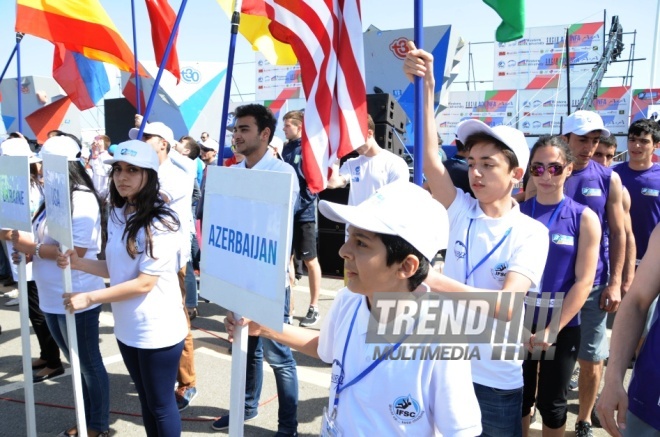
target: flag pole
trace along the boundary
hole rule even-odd
[[[17,32],[16,35],[16,45],[15,45],[17,65],[17,88],[18,110],[18,132],[22,134],[23,133],[22,100],[21,72],[20,51],[20,43],[24,35],[23,33]]]
[[[232,350],[232,356],[230,404],[231,417],[229,423],[229,435],[239,437],[244,436],[244,417],[247,357],[248,329],[243,326],[236,326],[234,332],[234,346]],[[222,167],[223,163],[227,127],[228,111],[230,96],[237,36],[239,28],[242,0],[235,0],[234,9],[231,20],[230,41],[225,82],[221,120],[221,128],[219,140],[219,154],[217,165]],[[234,312],[235,319],[240,320],[242,315]]]
[[[423,94],[423,89],[422,78],[415,76],[414,81],[415,96],[414,117],[414,140],[413,157],[414,165],[413,180],[415,184],[421,186],[423,182],[422,170],[423,164],[423,121],[422,116]],[[423,46],[423,0],[415,0],[414,5],[414,41],[417,48],[422,50]]]
[[[143,119],[139,130],[137,138],[141,139],[149,115],[158,91],[160,81],[172,48],[175,37],[178,31],[179,26],[187,1],[188,0],[182,0],[170,37],[161,61],[160,66],[151,91],[148,103],[143,115]],[[136,70],[136,83],[138,73]],[[139,96],[137,96],[138,100]]]
[[[228,111],[230,96],[234,62],[236,41],[240,22],[240,13],[242,4],[242,0],[235,0],[234,9],[232,16],[231,22],[230,41],[226,73],[225,78],[225,87],[223,99],[223,104],[221,118],[221,128],[219,140],[219,156],[216,164],[222,166],[224,155],[225,141],[227,126]]]
[[[18,50],[18,46],[20,43],[20,41],[18,41],[12,51],[1,74],[0,75],[0,83],[1,83],[6,73],[11,62],[16,54]]]
[[[134,0],[131,0],[132,26],[133,37],[134,61],[135,84],[136,94],[136,104],[137,114],[141,114],[140,84],[139,67],[138,56],[137,41],[136,28],[135,7]]]

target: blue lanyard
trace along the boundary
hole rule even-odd
[[[562,207],[565,200],[565,197],[563,197],[559,204],[555,207],[551,216],[546,225],[549,231],[550,230],[556,219]],[[536,201],[536,197],[533,198],[531,217],[535,219],[536,219],[535,214]]]
[[[466,274],[464,283],[467,284],[468,279],[472,274],[476,270],[502,245],[509,235],[513,227],[508,228],[504,235],[491,251],[482,258],[468,273],[469,265],[469,253],[470,231],[471,227],[473,223],[474,219],[470,219],[470,221],[467,232],[466,243],[465,270]]]
[[[397,350],[403,342],[399,342],[391,349],[387,353],[382,355],[358,375],[345,385],[342,386],[342,380],[341,373],[337,386],[334,402],[334,409],[338,407],[340,393],[351,386],[357,383],[378,366],[384,359],[388,358],[390,354]],[[342,355],[341,370],[342,374],[345,361],[346,354],[351,335],[358,311],[362,302],[361,298],[356,308],[350,324]]]

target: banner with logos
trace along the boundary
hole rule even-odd
[[[630,123],[643,118],[647,118],[654,113],[648,114],[649,106],[660,104],[660,88],[647,89],[636,89],[632,91],[631,116]]]
[[[256,100],[271,100],[298,99],[304,97],[300,65],[288,66],[284,66],[272,65],[259,51],[255,55],[256,72],[255,97]]]
[[[566,85],[566,26],[546,26],[542,27],[527,28],[523,38],[512,42],[495,44],[494,89],[533,89],[562,87]],[[602,22],[572,24],[568,29],[571,83],[573,87],[586,87],[592,75],[593,64],[599,60],[603,52],[604,38]]]

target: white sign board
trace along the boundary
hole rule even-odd
[[[32,232],[29,197],[30,178],[28,158],[23,156],[0,156],[0,227],[8,229],[16,229],[21,231]]]
[[[73,248],[73,242],[71,224],[71,210],[69,188],[69,181],[68,162],[66,157],[57,155],[47,154],[43,155],[44,175],[44,185],[46,208],[48,216],[48,229],[49,235],[63,246],[67,248]]]
[[[287,280],[286,270],[289,260],[292,223],[292,197],[293,175],[286,173],[210,166],[207,170],[202,234],[201,286],[204,296],[225,308],[281,332],[282,328],[285,291]]]

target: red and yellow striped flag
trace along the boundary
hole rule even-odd
[[[15,30],[21,32],[39,37],[55,43],[61,43],[70,51],[81,53],[87,58],[110,63],[125,71],[134,71],[134,58],[132,52],[98,0],[17,0],[17,14]],[[141,68],[140,75],[147,75]]]

